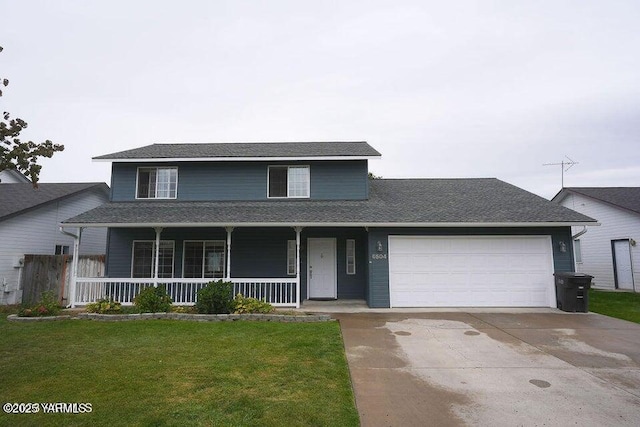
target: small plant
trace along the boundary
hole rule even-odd
[[[185,313],[189,314],[191,313],[195,313],[195,308],[191,306],[184,306],[172,305],[171,310],[171,312],[178,313]]]
[[[234,313],[239,314],[243,314],[262,313],[264,314],[273,312],[275,309],[271,304],[265,301],[259,300],[255,298],[245,297],[242,294],[238,293],[234,300]]]
[[[221,280],[211,282],[197,292],[197,301],[195,306],[198,313],[203,314],[227,314],[233,311],[233,282],[226,282]]]
[[[87,304],[86,311],[90,313],[109,314],[117,314],[121,313],[122,308],[120,302],[115,301],[111,298],[104,298],[99,300],[94,303]]]
[[[170,312],[172,301],[169,295],[168,295],[164,286],[159,286],[157,287],[148,287],[142,290],[134,299],[134,303],[135,305],[141,313],[149,313]]]
[[[31,307],[24,307],[20,309],[18,315],[22,317],[53,316],[57,315],[60,311],[60,307],[56,298],[53,291],[42,292],[41,300],[40,302]]]

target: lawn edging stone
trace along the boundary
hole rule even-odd
[[[20,317],[16,315],[9,315],[6,320],[19,322],[48,321],[75,319],[82,319],[112,322],[157,319],[167,319],[206,322],[231,321],[243,320],[248,321],[279,322],[324,322],[332,320],[331,316],[326,314],[300,315],[268,314],[201,314],[179,313],[151,313],[129,314],[108,314],[88,313],[79,313],[74,316],[69,315],[38,317]]]
[[[68,320],[74,317],[69,315],[49,316],[45,316],[23,317],[19,316],[16,314],[12,314],[7,316],[7,320],[17,322],[28,322],[26,323],[32,322],[51,321],[64,320]]]

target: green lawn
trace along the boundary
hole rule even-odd
[[[640,294],[627,292],[616,292],[600,291],[591,289],[589,293],[589,310],[598,313],[613,317],[640,323]]]
[[[5,315],[0,315],[0,360],[3,366],[0,376],[0,402],[42,402],[91,403],[93,412],[86,414],[44,414],[14,415],[0,412],[0,425],[113,425],[258,425],[262,426],[299,425],[324,425],[351,426],[359,424],[338,322],[310,323],[222,322],[211,323],[159,320],[107,323],[82,320],[29,323],[8,322]]]

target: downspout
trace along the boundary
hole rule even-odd
[[[583,230],[579,232],[572,236],[572,240],[576,240],[577,239],[581,236],[583,235],[588,231],[587,226],[583,226]]]
[[[61,233],[71,237],[74,239],[73,251],[72,266],[72,274],[70,282],[69,291],[69,304],[71,308],[75,308],[76,298],[76,286],[78,269],[79,255],[79,247],[83,228],[78,228],[77,235],[66,231],[60,225],[59,230]]]

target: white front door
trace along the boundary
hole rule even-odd
[[[336,299],[337,295],[336,240],[332,238],[308,238],[308,278],[309,298],[326,299]]]
[[[633,290],[634,288],[629,240],[616,240],[613,242],[615,269],[615,275],[617,288],[622,289]]]

